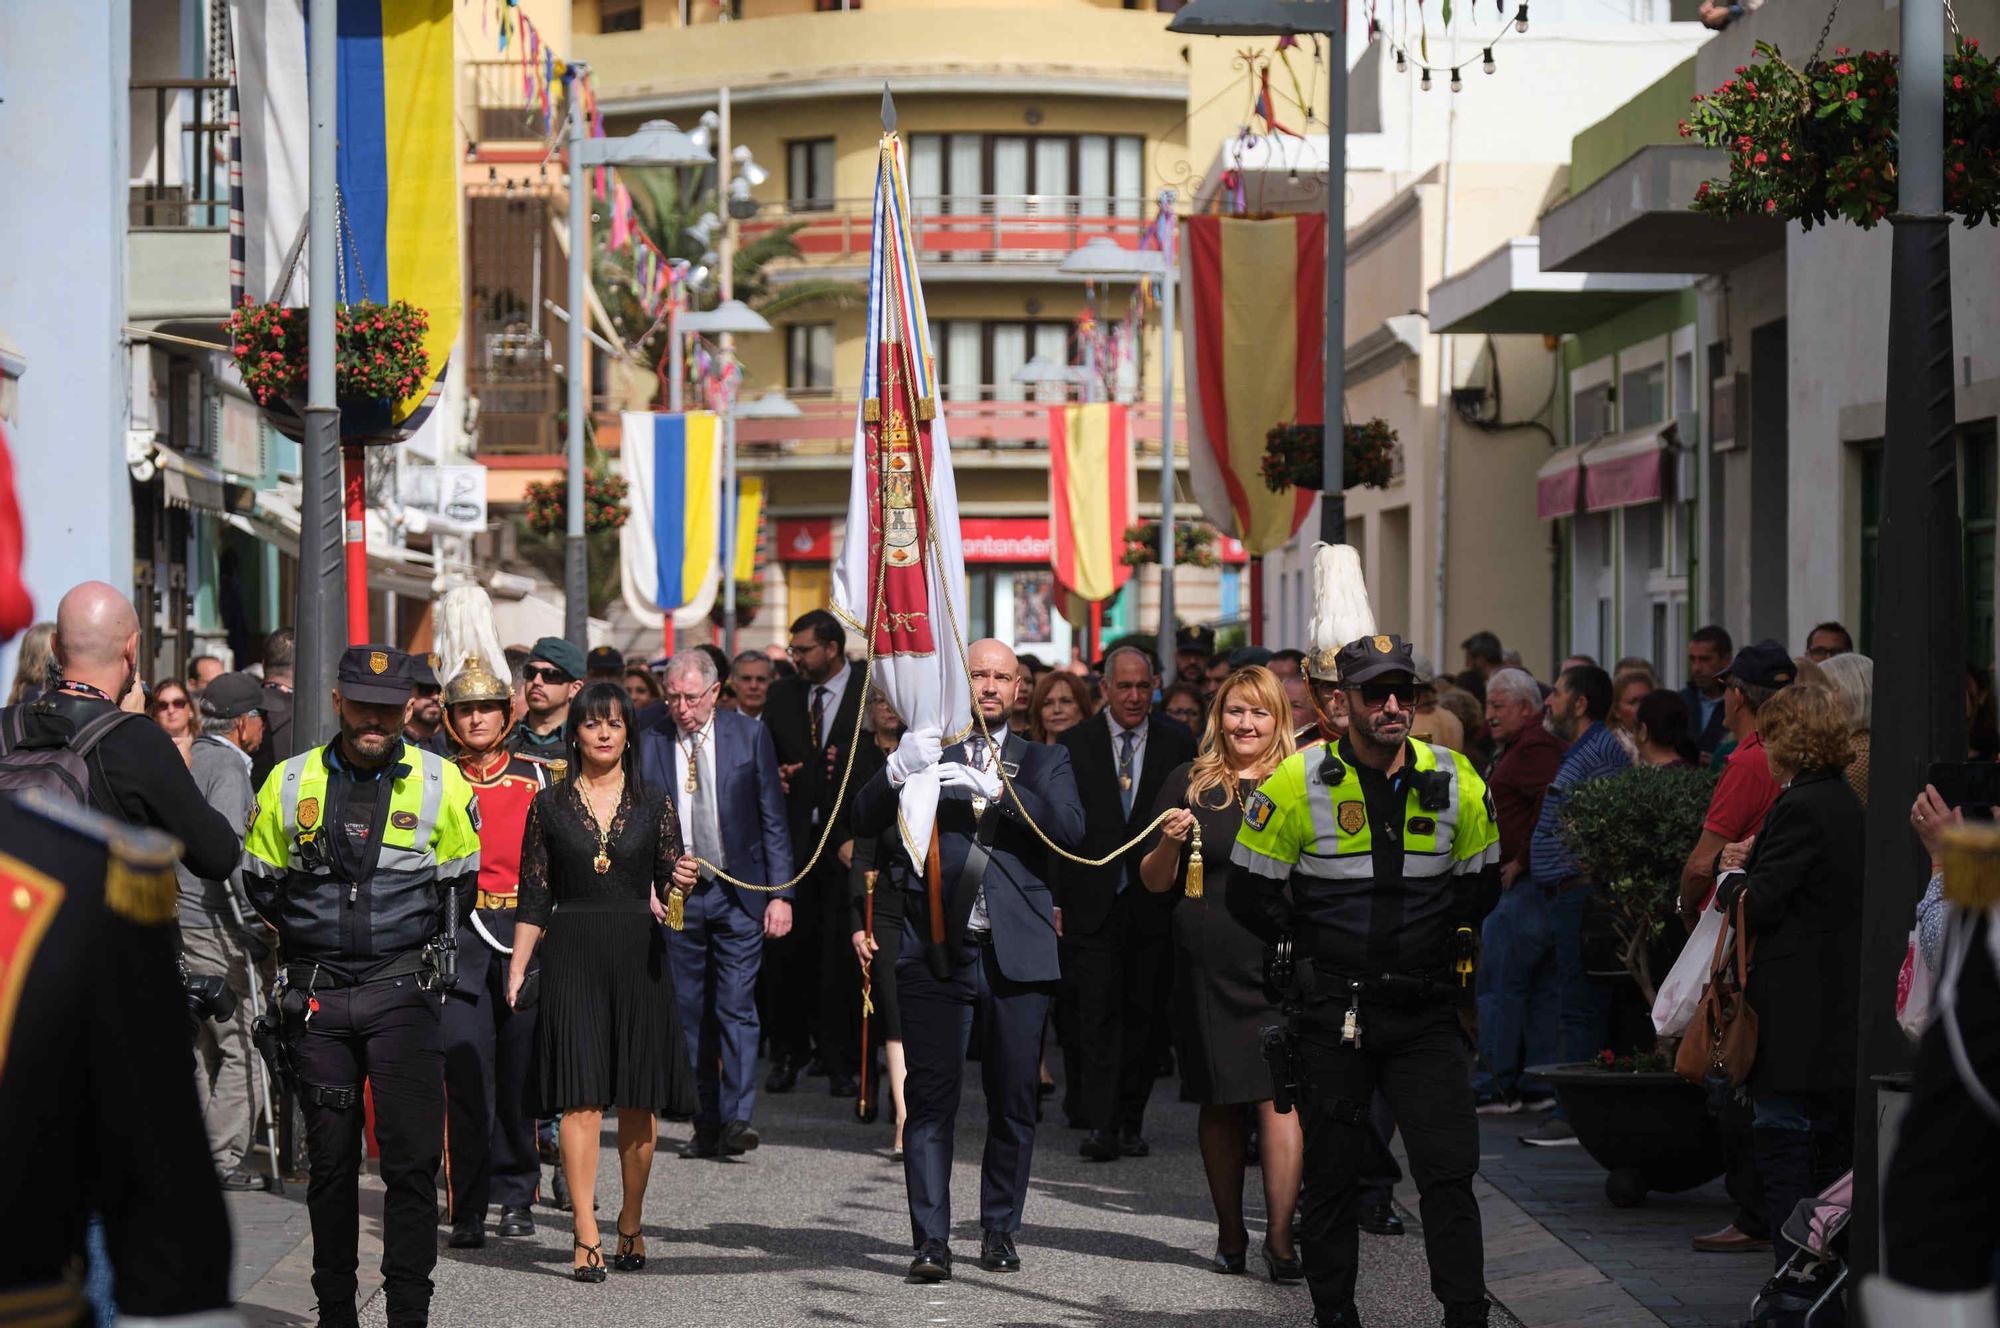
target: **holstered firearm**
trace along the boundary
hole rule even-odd
[[[458,979],[457,933],[459,928],[459,902],[457,886],[447,886],[444,891],[442,928],[439,933],[425,948],[431,979],[425,989],[454,989]]]
[[[1297,1060],[1298,1043],[1288,1013],[1285,1025],[1270,1026],[1262,1030],[1262,1052],[1271,1073],[1273,1089],[1272,1108],[1280,1115],[1293,1111],[1298,1094],[1299,1084]]]

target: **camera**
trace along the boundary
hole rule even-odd
[[[220,1023],[231,1019],[235,1015],[238,1003],[235,993],[230,989],[224,976],[217,974],[195,974],[188,971],[184,958],[177,958],[177,964],[185,998],[191,1015],[198,1020],[204,1018]]]

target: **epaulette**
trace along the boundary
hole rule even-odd
[[[17,800],[24,809],[72,833],[103,845],[107,853],[105,900],[111,910],[136,924],[152,926],[172,922],[176,914],[178,884],[174,868],[184,850],[178,839],[157,830],[128,825],[37,790],[29,790]]]
[[[549,779],[551,783],[558,783],[566,779],[568,772],[568,762],[566,758],[547,758],[543,763],[547,765],[549,773]]]

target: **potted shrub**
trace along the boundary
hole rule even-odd
[[[1264,480],[1270,491],[1277,492],[1290,488],[1321,489],[1323,473],[1324,431],[1320,425],[1281,423],[1267,431],[1265,453],[1261,465]],[[1397,432],[1380,418],[1344,426],[1343,487],[1387,488],[1393,476]]]
[[[1812,58],[1802,70],[1787,63],[1775,47],[1759,42],[1755,59],[1710,93],[1695,97],[1690,116],[1679,124],[1680,136],[1730,152],[1729,176],[1699,184],[1692,208],[1727,219],[1771,215],[1809,227],[1837,218],[1870,230],[1897,205],[1898,57],[1892,52],[1836,48],[1830,58]],[[1979,50],[1977,40],[1960,36],[1945,62],[1945,206],[1969,225],[2000,222],[2000,67]]]
[[[393,416],[397,405],[415,395],[426,381],[430,363],[423,341],[429,325],[425,311],[400,300],[388,304],[364,303],[337,306],[335,313],[336,389],[343,441],[392,441],[401,436]],[[301,437],[308,366],[307,318],[305,309],[245,301],[225,323],[238,372],[275,427],[290,437]]]
[[[1628,978],[1648,1009],[1655,996],[1660,950],[1678,950],[1678,928],[1667,930],[1678,903],[1680,870],[1699,835],[1715,780],[1707,769],[1640,766],[1570,787],[1559,820],[1559,830],[1593,885],[1595,907],[1586,923],[1586,945],[1593,929],[1603,938],[1614,971]],[[1536,1068],[1555,1088],[1583,1148],[1607,1170],[1606,1196],[1619,1207],[1641,1203],[1649,1190],[1681,1191],[1704,1183],[1722,1171],[1722,1156],[1703,1093],[1672,1072],[1671,1041],[1624,1054],[1608,1048],[1591,1062]]]
[[[763,586],[760,578],[736,581],[736,626],[740,629],[751,625],[761,605]],[[724,597],[719,589],[709,611],[710,620],[717,626],[726,627]]]
[[[1175,562],[1180,567],[1213,567],[1219,565],[1219,554],[1216,547],[1217,533],[1213,527],[1201,522],[1177,522],[1175,528]],[[1157,563],[1160,540],[1159,521],[1144,521],[1129,526],[1124,533],[1125,548],[1121,561],[1127,566],[1136,568]]]

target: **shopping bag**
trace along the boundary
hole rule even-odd
[[[1911,930],[1904,963],[1898,977],[1897,1000],[1897,1019],[1902,1031],[1913,1041],[1920,1040],[1931,1016],[1935,976],[1924,959],[1916,928]]]
[[[1719,935],[1729,926],[1726,917],[1716,910],[1705,908],[1678,959],[1658,988],[1652,1012],[1656,1033],[1662,1036],[1677,1036],[1683,1033],[1692,1019],[1710,977]]]

